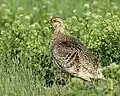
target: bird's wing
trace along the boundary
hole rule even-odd
[[[60,67],[65,71],[66,71],[71,74],[75,76],[80,77],[86,80],[89,80],[89,78],[94,78],[93,74],[96,72],[96,67],[94,67],[98,65],[93,63],[96,63],[94,62],[94,58],[90,56],[90,54],[85,46],[75,38],[73,37],[69,37],[71,38],[67,38],[66,40],[60,42],[55,45],[52,51],[53,53],[53,55],[59,66]]]

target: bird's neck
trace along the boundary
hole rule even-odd
[[[56,39],[54,38],[59,38],[59,36],[62,36],[64,32],[65,29],[64,26],[59,26],[55,28],[54,31],[54,32],[53,36],[54,34],[53,38]]]
[[[62,33],[63,34],[64,33],[64,29],[65,29],[63,25],[59,25],[61,26],[57,26],[54,30],[54,34],[57,34]]]

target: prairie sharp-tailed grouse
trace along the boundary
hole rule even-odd
[[[52,44],[51,48],[52,54],[54,58],[57,63],[58,66],[63,70],[77,77],[79,77],[85,80],[90,81],[91,78],[97,79],[101,79],[104,78],[104,77],[100,69],[100,66],[96,57],[92,55],[92,54],[78,39],[74,37],[70,36],[68,36],[64,35],[65,26],[64,25],[61,19],[57,17],[52,18],[50,21],[49,21],[53,28],[54,28],[54,32],[52,40]]]

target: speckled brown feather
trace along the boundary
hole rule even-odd
[[[63,70],[71,74],[72,75],[79,77],[83,78],[82,79],[90,81],[90,78],[101,78],[104,76],[98,77],[97,75],[102,73],[99,71],[100,67],[97,60],[92,54],[79,40],[74,37],[70,36],[67,36],[63,34],[64,30],[61,28],[65,28],[62,26],[64,25],[58,24],[60,26],[57,26],[57,22],[54,30],[54,32],[52,42],[52,49],[51,47],[52,54],[59,67]],[[58,21],[60,20],[59,18]],[[61,20],[60,22],[62,22]]]

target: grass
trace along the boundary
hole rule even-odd
[[[0,3],[0,64],[0,96],[119,96],[120,92],[120,31],[120,11],[119,7],[120,3],[118,0],[89,0],[91,1],[85,0],[75,0],[70,2],[69,0],[62,1],[52,0],[5,0],[7,1],[1,0]],[[73,35],[80,39],[93,53],[99,57],[100,64],[101,64],[104,76],[105,76],[105,81],[101,80],[97,81],[93,80],[92,82],[86,82],[78,78],[73,77],[63,73],[57,68],[55,63],[50,53],[50,44],[52,32],[50,25],[47,22],[51,16],[58,16],[63,19],[67,29],[65,34],[69,35]]]

